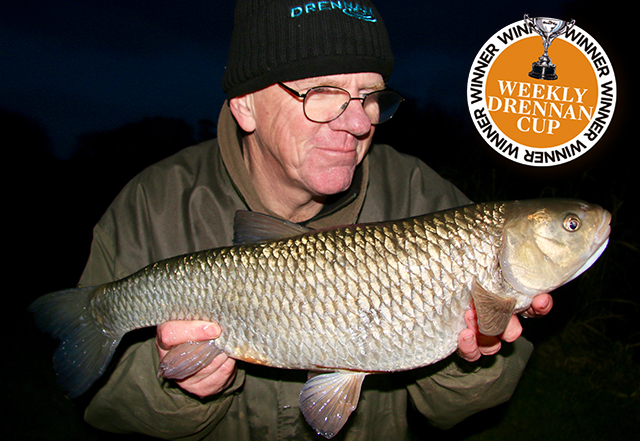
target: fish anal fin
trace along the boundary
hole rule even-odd
[[[236,212],[234,220],[234,245],[240,245],[288,238],[312,231],[311,229],[292,222],[257,212],[240,210]]]
[[[193,375],[211,363],[216,356],[224,352],[215,345],[215,340],[209,340],[207,341],[189,342],[183,343],[172,348],[168,352],[162,359],[159,366],[158,377],[162,377],[177,380],[181,380]]]
[[[318,434],[330,439],[337,434],[344,425],[352,412],[356,409],[360,395],[362,383],[367,374],[362,372],[338,371],[339,372],[324,373],[314,376],[306,382],[300,394],[299,402],[301,410],[306,420]]]
[[[476,282],[473,284],[472,294],[477,316],[479,331],[483,334],[489,336],[496,336],[502,333],[506,328],[514,311],[517,302],[515,298],[509,297],[503,297],[494,293],[487,291]]]

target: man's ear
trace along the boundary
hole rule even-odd
[[[229,103],[231,111],[239,125],[244,132],[251,133],[256,130],[256,125],[253,110],[253,94],[247,94],[238,97],[232,98]]]

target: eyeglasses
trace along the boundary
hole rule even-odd
[[[313,122],[322,123],[333,121],[342,115],[352,100],[360,100],[366,115],[370,118],[371,124],[381,124],[392,118],[404,98],[396,92],[388,89],[372,92],[361,97],[352,97],[348,91],[341,88],[330,86],[321,86],[313,87],[303,94],[289,87],[279,81],[277,84],[297,97],[303,98],[303,110],[307,118]]]

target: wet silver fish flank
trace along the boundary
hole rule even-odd
[[[202,319],[219,322],[224,332],[212,342],[187,343],[174,348],[161,362],[160,373],[167,378],[187,378],[223,351],[234,359],[275,367],[326,372],[311,378],[302,388],[299,407],[315,431],[330,439],[341,429],[358,402],[362,382],[367,374],[414,369],[444,359],[456,350],[458,333],[465,328],[463,315],[473,301],[482,333],[496,336],[504,330],[511,315],[528,308],[534,295],[549,292],[581,274],[601,255],[609,240],[611,215],[601,207],[576,200],[541,199],[477,204],[403,220],[310,231],[298,225],[255,213],[239,212],[236,219],[237,241],[247,243],[172,258],[155,263],[124,279],[104,285],[60,291],[39,298],[30,306],[40,327],[62,341],[53,358],[59,382],[72,398],[83,393],[104,371],[123,334],[134,329],[157,325],[166,321]]]

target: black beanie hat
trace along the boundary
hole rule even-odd
[[[312,77],[347,73],[370,72],[380,73],[386,82],[393,71],[393,57],[385,25],[375,6],[369,0],[357,0],[353,1],[333,0],[311,2],[298,0],[238,0],[227,66],[222,81],[223,90],[229,99],[262,89],[276,83]]]

